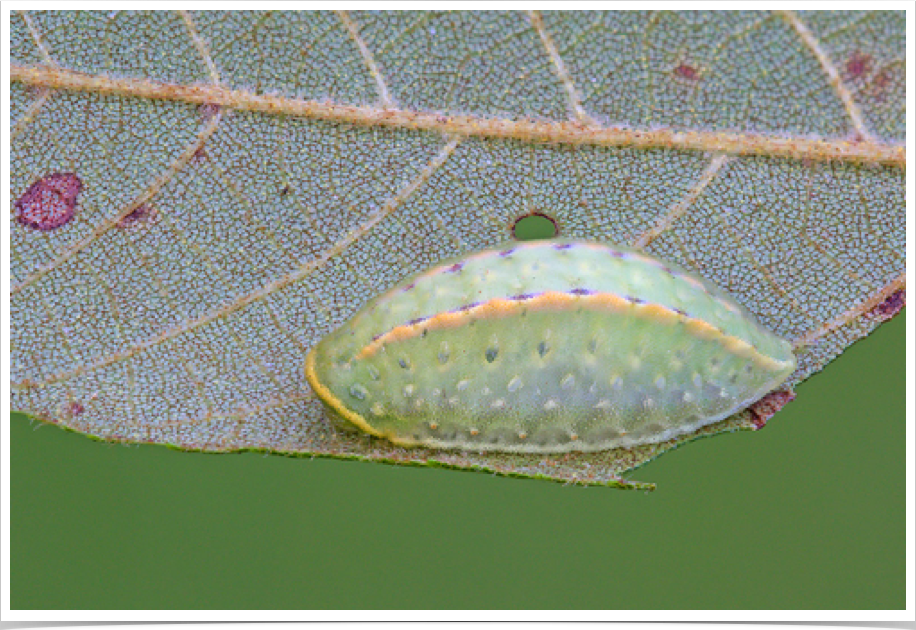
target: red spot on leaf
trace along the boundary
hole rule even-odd
[[[751,415],[751,419],[757,430],[764,427],[769,419],[787,404],[796,398],[795,392],[791,390],[782,390],[769,393],[752,405],[749,409]]]
[[[157,212],[155,208],[146,204],[142,204],[121,219],[117,224],[120,229],[127,229],[135,227],[140,227],[150,223],[157,217]]]
[[[875,307],[869,312],[869,316],[883,322],[889,320],[900,312],[905,305],[906,289],[900,289],[888,297],[880,304]]]
[[[888,88],[895,80],[893,67],[885,67],[876,74],[867,88],[877,102],[884,102]]]
[[[872,61],[872,57],[856,50],[849,58],[846,63],[846,73],[849,78],[854,80],[859,78],[868,73],[870,69]]]
[[[72,173],[55,173],[46,176],[33,183],[19,198],[14,205],[18,212],[16,218],[19,223],[40,231],[50,231],[58,228],[69,222],[75,214],[77,197],[82,188],[82,183],[79,177]]]
[[[58,407],[56,416],[50,419],[42,418],[42,419],[49,422],[57,423],[74,419],[85,412],[85,407],[81,402],[72,400],[62,404]]]
[[[698,69],[690,65],[681,62],[674,70],[675,76],[693,81],[699,79],[699,73]]]
[[[217,115],[221,110],[221,106],[217,104],[211,103],[204,103],[198,106],[198,111],[200,112],[204,119],[209,119]]]

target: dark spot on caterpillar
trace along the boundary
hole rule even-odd
[[[549,350],[549,346],[545,341],[541,341],[538,345],[537,349],[539,356],[543,358],[547,354]]]
[[[511,255],[511,254],[515,252],[516,248],[514,248],[514,247],[507,250],[505,250],[499,253],[500,258],[501,257],[507,257]]]
[[[485,355],[487,362],[491,363],[494,362],[498,355],[498,348],[491,348],[486,349]]]
[[[16,218],[20,224],[41,231],[49,231],[59,228],[71,221],[75,214],[77,197],[83,187],[79,177],[73,173],[53,173],[36,181],[21,195],[14,205],[18,211]]]
[[[207,159],[208,155],[205,147],[201,146],[193,153],[192,159],[196,161],[201,161]]]
[[[562,243],[552,246],[557,250],[566,250],[572,248],[573,244],[571,243]]]
[[[404,358],[399,358],[398,363],[402,369],[407,369],[410,367],[410,363],[408,359]]]
[[[679,308],[673,307],[671,307],[671,310],[675,313],[682,316],[687,316],[687,313],[683,310]]]
[[[402,288],[402,292],[406,292],[416,287],[415,283],[411,283]]]
[[[291,189],[289,185],[287,184],[282,187],[280,191],[280,195],[283,197],[287,196],[290,193]]]
[[[448,273],[453,273],[460,272],[464,266],[464,263],[456,263],[452,265],[445,271]]]
[[[508,299],[520,301],[521,300],[527,300],[535,297],[539,294],[531,293],[523,293],[525,294],[520,294],[512,296]]]
[[[626,253],[622,251],[610,249],[609,252],[611,256],[616,258],[620,258],[622,259],[626,257]]]
[[[790,402],[795,399],[796,395],[793,390],[784,390],[769,393],[748,408],[751,415],[751,421],[757,430],[763,428],[771,417],[783,407]]]
[[[422,322],[429,318],[425,317],[420,317],[418,318],[412,319],[408,321],[405,325],[408,326],[412,326]]]
[[[470,310],[480,305],[480,302],[472,302],[472,303],[462,306],[458,308],[454,311],[452,312],[465,312]]]
[[[594,291],[584,288],[574,288],[569,291],[570,294],[575,295],[583,296],[587,295],[591,295],[595,293]]]
[[[632,296],[625,296],[626,300],[631,302],[634,304],[641,304],[645,303],[645,300]]]

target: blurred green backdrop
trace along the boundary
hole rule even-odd
[[[691,443],[630,474],[633,478],[659,483],[654,493],[587,488],[461,472],[320,459],[297,459],[274,456],[186,454],[154,446],[108,446],[13,413],[11,420],[11,606],[15,609],[172,609],[443,608],[473,609],[656,608],[897,609],[905,607],[905,324],[903,314],[851,349],[798,389],[799,397],[759,432],[724,435]]]

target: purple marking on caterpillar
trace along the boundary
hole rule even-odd
[[[450,312],[465,312],[470,310],[480,305],[480,302],[472,302],[472,303],[465,305],[459,307]]]

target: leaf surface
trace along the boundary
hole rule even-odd
[[[533,212],[551,216],[561,235],[632,244],[693,269],[732,293],[771,329],[795,343],[800,365],[787,387],[802,381],[900,309],[905,299],[904,12],[481,13],[151,12],[34,12],[11,16],[11,369],[13,408],[103,440],[160,443],[202,451],[253,450],[480,469],[506,474],[633,487],[619,475],[690,438],[761,425],[780,404],[749,410],[683,439],[633,450],[551,457],[405,450],[368,438],[339,435],[329,427],[301,372],[306,351],[374,295],[439,259],[511,239],[514,221]],[[64,182],[79,188],[72,204],[59,190]],[[57,228],[49,218],[74,215]]]

